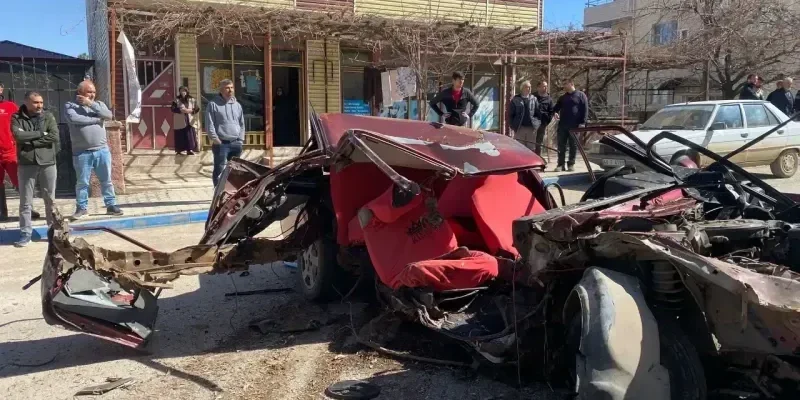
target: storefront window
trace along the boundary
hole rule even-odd
[[[301,51],[294,50],[278,49],[274,49],[272,52],[272,63],[302,63],[303,56]]]
[[[341,75],[341,85],[343,112],[347,114],[364,115],[371,115],[370,107],[364,96],[364,74],[363,69],[353,68],[343,68]]]
[[[241,105],[244,113],[245,123],[245,130],[249,132],[254,131],[265,131],[264,116],[264,88],[262,72],[264,68],[263,65],[235,65],[234,69],[235,77],[234,83],[236,90],[236,98]]]
[[[233,81],[236,99],[241,105],[244,113],[245,125],[245,130],[249,132],[265,131],[265,124],[264,109],[265,105],[264,88],[264,80],[263,49],[252,46],[217,46],[200,44],[198,49],[201,84],[200,98],[204,108],[209,101],[218,95],[220,82],[225,79],[229,79]],[[208,126],[208,121],[204,121],[204,126]]]

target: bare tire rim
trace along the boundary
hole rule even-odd
[[[308,288],[316,287],[319,276],[320,268],[320,252],[317,243],[314,243],[305,250],[302,254],[303,263],[302,264],[302,272],[301,270],[303,284]]]
[[[797,165],[797,161],[795,153],[788,153],[782,157],[781,163],[781,167],[783,171],[787,173],[791,173],[795,169]]]

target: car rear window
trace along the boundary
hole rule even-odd
[[[743,105],[748,127],[760,127],[769,126],[770,122],[765,107],[761,104],[745,104]]]

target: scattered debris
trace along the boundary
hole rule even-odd
[[[355,380],[348,380],[335,383],[326,388],[324,394],[332,398],[339,400],[366,400],[373,399],[380,395],[381,391],[380,387],[365,381]]]
[[[293,290],[290,288],[267,288],[269,289],[264,289],[248,291],[240,291],[228,293],[225,294],[225,297],[234,297],[252,295],[258,294],[262,294],[283,293],[290,292]]]
[[[116,389],[128,386],[134,383],[136,381],[132,378],[107,378],[107,383],[99,385],[86,387],[78,391],[74,396],[95,395],[102,395]]]

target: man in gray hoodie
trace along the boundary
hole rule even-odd
[[[219,177],[230,159],[241,156],[245,135],[245,126],[242,106],[236,100],[234,96],[234,86],[232,80],[226,79],[220,82],[220,94],[209,102],[207,106],[207,116],[206,131],[212,143],[212,152],[214,165],[212,179],[215,187],[219,182]]]

